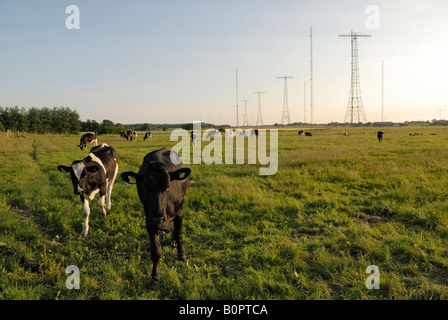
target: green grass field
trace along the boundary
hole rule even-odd
[[[189,178],[195,182],[187,189],[183,235],[187,262],[176,261],[176,250],[170,247],[170,234],[162,239],[161,279],[155,288],[150,288],[151,262],[145,220],[135,186],[127,186],[118,175],[112,195],[112,209],[105,218],[99,213],[98,196],[91,203],[90,232],[87,238],[80,238],[83,220],[82,204],[73,192],[69,175],[61,175],[56,168],[60,164],[67,165],[88,155],[77,148],[79,136],[26,135],[25,139],[0,137],[0,299],[392,299],[448,299],[448,160],[448,127],[413,127],[386,128],[384,141],[380,144],[376,138],[376,128],[312,128],[313,137],[298,137],[297,129],[279,130],[279,168],[274,176],[259,176],[259,165],[186,165],[193,170]],[[120,141],[119,136],[99,136],[99,142],[115,147],[119,156],[120,172],[138,169],[146,153],[164,146],[170,148],[177,143],[169,141],[170,132],[155,132],[151,142],[143,141],[141,135],[136,142]],[[67,290],[65,270],[71,264],[80,268],[80,289]],[[380,271],[380,289],[366,289],[366,267],[376,264]],[[340,131],[350,131],[350,137],[341,137]],[[420,136],[408,136],[415,131],[426,133]]]

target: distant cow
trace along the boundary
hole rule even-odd
[[[207,133],[206,139],[207,137],[207,139],[214,136],[219,134],[219,130],[215,129],[209,129]]]
[[[378,130],[377,137],[380,143],[382,142],[384,133],[385,132],[379,131]]]
[[[348,132],[342,132],[341,135],[344,136],[349,136]]]
[[[130,183],[130,176],[136,180],[138,195],[143,205],[146,218],[146,227],[149,234],[151,246],[151,255],[153,263],[152,279],[156,281],[160,278],[158,266],[161,255],[161,246],[158,235],[160,231],[165,232],[169,232],[169,226],[172,220],[174,223],[174,228],[172,237],[173,245],[177,247],[178,260],[185,261],[185,256],[182,244],[182,224],[184,215],[183,210],[184,198],[188,184],[186,179],[192,171],[188,168],[184,168],[177,153],[163,148],[147,154],[144,158],[143,162],[138,173],[130,172],[125,172],[120,175],[125,182]]]
[[[298,133],[299,136],[303,136],[304,134],[304,130],[300,130]]]
[[[123,140],[121,139],[126,138],[127,140],[126,133],[124,131],[120,131],[120,139]]]
[[[86,238],[89,228],[88,222],[90,211],[89,200],[93,200],[98,191],[100,195],[99,204],[102,213],[106,216],[106,210],[111,210],[111,194],[113,186],[118,170],[117,152],[111,147],[106,144],[93,147],[87,157],[82,160],[74,161],[71,166],[66,166],[60,165],[56,168],[62,173],[66,173],[70,172],[75,195],[79,195],[83,204],[83,209],[85,218],[82,231],[82,236]],[[106,203],[106,209],[104,208]]]
[[[305,136],[307,136],[311,137],[312,135],[312,133],[310,132],[305,132]]]
[[[194,129],[191,133],[191,138],[192,144],[194,147],[198,139],[198,135],[196,131]]]
[[[83,135],[82,135],[80,139],[80,145],[77,146],[80,147],[81,150],[84,150],[86,147],[87,143],[91,143],[94,145],[92,146],[97,146],[97,138],[96,133],[87,133]]]
[[[149,139],[148,140],[152,139],[152,135],[150,131],[146,132],[144,137],[143,140]]]
[[[226,139],[232,139],[234,136],[234,131],[230,129],[230,130],[228,129],[226,130],[225,131],[225,135]]]
[[[136,132],[131,130],[127,130],[124,134],[124,136],[127,140],[131,141],[135,141],[137,137],[137,133]]]

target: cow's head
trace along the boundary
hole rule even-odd
[[[105,172],[98,163],[92,162],[87,163],[81,160],[79,161],[74,161],[71,166],[65,166],[61,165],[56,168],[62,173],[70,173],[75,195],[84,195],[90,197],[92,192],[98,189],[101,181],[105,181]]]
[[[191,169],[187,168],[183,168],[173,171],[169,171],[159,163],[154,162],[149,164],[145,169],[143,173],[127,172],[122,173],[121,176],[124,181],[129,184],[137,184],[140,199],[144,206],[146,215],[149,215],[150,223],[157,225],[162,230],[163,223],[166,221],[167,217],[166,213],[167,203],[169,199],[168,191],[172,181],[181,181],[187,178],[191,172]]]

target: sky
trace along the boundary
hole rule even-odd
[[[291,122],[310,121],[310,27],[313,31],[313,123],[344,122],[350,87],[351,50],[350,41],[337,36],[352,31],[369,34],[371,38],[359,40],[359,62],[361,91],[367,122],[382,121],[382,62],[384,62],[384,120],[396,122],[448,118],[448,93],[446,76],[448,72],[448,2],[441,0],[360,0],[312,1],[290,0],[226,0],[110,1],[100,0],[0,1],[0,107],[47,107],[62,106],[77,110],[82,120],[92,119],[101,122],[104,118],[117,123],[189,123],[199,120],[216,124],[236,124],[237,103],[241,125],[246,105],[249,124],[254,127],[257,119],[258,95],[254,93],[260,90],[263,124],[281,123],[284,98],[284,81],[277,77],[288,76],[288,106]],[[75,20],[72,12],[65,9],[72,4],[79,8],[79,29],[67,29]]]

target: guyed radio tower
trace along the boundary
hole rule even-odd
[[[236,127],[240,126],[239,125],[239,114],[238,97],[238,71],[236,68]]]
[[[358,33],[351,31],[351,34],[343,34],[338,37],[345,38],[351,38],[351,86],[349,100],[345,116],[344,122],[349,122],[351,126],[355,123],[360,123],[362,118],[363,122],[367,122],[361,96],[360,81],[359,71],[358,54],[358,38],[368,38],[372,35]]]
[[[246,126],[248,127],[249,126],[247,110],[247,102],[251,101],[249,100],[243,100],[241,101],[245,103],[245,107],[243,117],[243,125],[242,125],[243,127]]]

